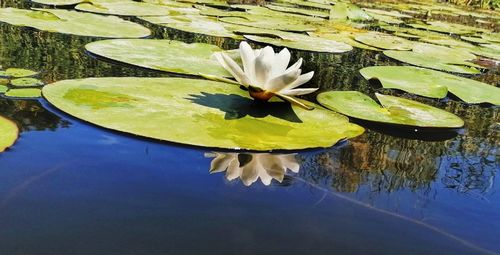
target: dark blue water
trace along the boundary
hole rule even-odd
[[[272,254],[479,254],[500,253],[500,201],[498,173],[499,108],[465,105],[456,101],[434,102],[422,100],[451,111],[465,119],[467,127],[458,133],[412,134],[378,126],[370,126],[364,135],[329,149],[300,152],[295,156],[300,168],[298,173],[287,171],[282,183],[275,180],[268,187],[258,180],[248,187],[238,179],[229,182],[223,173],[209,173],[212,158],[205,156],[212,150],[151,141],[106,130],[82,122],[52,108],[44,99],[30,100],[17,100],[1,97],[0,114],[14,120],[22,130],[20,138],[12,148],[0,155],[0,254],[51,254]],[[163,76],[167,75],[104,62],[82,52],[84,44],[97,39],[73,37],[15,28],[2,23],[0,27],[0,66],[32,69],[43,72],[40,77],[46,82],[72,78],[110,76]],[[357,89],[368,92],[373,90],[356,72],[360,67],[389,62],[373,58],[374,53],[359,51],[346,57],[301,53],[312,69],[316,69],[321,76],[315,81],[324,88]],[[157,30],[155,37],[181,37],[188,41],[211,40],[167,31]],[[229,46],[232,42],[216,40],[211,42]],[[490,73],[477,79],[492,77]]]

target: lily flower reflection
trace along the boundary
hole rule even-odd
[[[297,154],[281,154],[259,153],[224,153],[214,152],[205,154],[206,157],[215,157],[211,163],[210,173],[217,173],[226,171],[226,179],[230,181],[239,177],[244,184],[244,185],[249,186],[255,182],[260,178],[262,183],[265,185],[270,185],[273,178],[274,179],[281,183],[283,181],[285,174],[288,169],[295,173],[298,173],[300,166],[295,156]]]
[[[246,87],[253,98],[257,100],[267,101],[275,95],[285,100],[299,105],[307,109],[312,109],[312,107],[306,105],[293,97],[311,93],[319,88],[297,88],[310,80],[313,76],[315,72],[310,72],[305,74],[301,74],[302,70],[300,68],[303,61],[301,57],[295,64],[288,67],[291,56],[287,48],[285,48],[278,53],[275,53],[272,47],[268,46],[262,49],[253,50],[249,44],[245,42],[240,42],[239,51],[243,65],[243,69],[230,57],[224,53],[217,53],[215,56],[219,63],[235,78],[239,85]]]

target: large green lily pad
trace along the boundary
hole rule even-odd
[[[17,139],[19,134],[19,130],[16,124],[13,122],[1,116],[0,117],[0,152],[4,152],[6,148],[12,146]]]
[[[27,10],[12,8],[0,8],[0,22],[4,22],[18,26],[26,26],[46,31],[85,36],[90,36],[112,38],[135,38],[146,37],[150,35],[150,30],[143,26],[114,16],[104,16],[96,14],[58,9],[41,9]]]
[[[297,149],[332,146],[341,139],[353,137],[363,133],[363,128],[348,122],[348,118],[319,107],[309,111],[277,99],[267,103],[258,104],[249,97],[247,92],[231,84],[204,80],[180,78],[141,78],[124,77],[120,78],[95,78],[61,81],[45,86],[43,90],[44,97],[57,108],[71,115],[103,127],[145,137],[185,144],[209,147],[258,150]]]
[[[160,16],[140,17],[144,20],[152,23],[171,28],[191,33],[202,34],[219,37],[227,37],[236,39],[240,39],[241,37],[231,32],[231,28],[238,25],[234,25],[218,21],[216,18],[199,15],[181,15],[177,16]]]
[[[423,68],[408,66],[375,66],[361,69],[360,72],[366,79],[378,79],[384,88],[398,89],[419,95],[434,98],[443,98],[447,96],[448,91],[466,102],[475,104],[480,103],[488,103],[500,105],[500,88],[477,81],[441,72]]]
[[[474,55],[467,51],[429,44],[420,43],[415,45],[411,51],[406,51],[388,50],[384,51],[385,55],[400,61],[414,65],[438,70],[468,74],[476,74],[481,72],[477,68],[481,67],[468,61],[476,58]]]
[[[434,128],[461,128],[464,124],[462,119],[455,115],[446,111],[430,106],[411,100],[387,95],[375,94],[381,105],[368,96],[358,91],[330,91],[321,93],[317,96],[317,100],[323,105],[328,108],[351,117],[363,120],[389,124],[415,127]]]
[[[232,77],[213,57],[214,53],[222,51],[219,47],[210,44],[198,43],[187,44],[183,42],[171,40],[135,39],[117,39],[115,40],[106,40],[94,42],[86,45],[85,48],[90,52],[99,56],[124,63],[151,69],[175,73],[195,75],[201,73],[213,75],[221,77]]]
[[[92,0],[90,1],[86,1],[79,4],[74,8],[81,11],[83,11],[104,14],[118,15],[125,16],[133,16],[176,15],[188,13],[197,13],[198,11],[193,8],[175,8],[157,4],[141,2],[129,1],[120,1],[98,0]]]
[[[399,50],[410,50],[413,48],[414,42],[406,39],[395,36],[390,35],[376,32],[371,32],[358,35],[354,38],[357,41],[367,45],[382,49]]]

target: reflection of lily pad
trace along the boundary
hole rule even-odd
[[[86,45],[86,49],[94,54],[117,61],[146,68],[176,73],[195,75],[202,73],[214,75],[221,77],[232,77],[211,55],[222,50],[214,45],[199,43],[188,44],[179,41],[167,40],[131,39],[120,39],[118,40],[106,40],[94,42]]]
[[[0,117],[0,152],[4,152],[6,148],[12,146],[17,139],[18,138],[19,130],[16,124],[13,122],[1,116]]]
[[[43,82],[35,78],[18,78],[10,81],[10,83],[12,86],[21,87],[25,87],[42,86],[43,84]]]
[[[395,36],[374,32],[367,33],[361,34],[354,38],[356,41],[375,47],[383,49],[400,50],[411,50],[414,44],[414,42]]]
[[[319,94],[317,99],[320,103],[328,108],[354,118],[370,121],[391,124],[407,126],[433,128],[461,128],[465,123],[460,118],[453,114],[443,110],[411,100],[387,95],[376,94],[377,98],[382,106],[366,95],[357,91],[332,91]]]
[[[0,8],[0,21],[19,26],[27,26],[46,31],[86,36],[90,36],[114,38],[132,38],[145,37],[150,35],[150,31],[141,25],[113,16],[105,16],[89,13],[78,12],[59,9],[41,9],[27,10],[11,8]]]
[[[12,89],[8,90],[5,94],[5,96],[9,97],[20,98],[33,98],[40,97],[41,95],[41,90],[37,88],[22,88],[18,89]]]
[[[174,78],[124,78],[96,78],[61,81],[44,87],[43,92],[45,98],[58,108],[72,115],[100,126],[124,132],[161,140],[200,146],[227,148],[239,148],[255,150],[296,149],[331,146],[341,139],[357,136],[363,132],[362,128],[349,122],[345,117],[318,107],[311,112],[277,99],[267,103],[259,104],[252,100],[245,91],[236,86],[224,83],[196,79]]]
[[[390,50],[384,51],[385,55],[394,59],[417,66],[452,72],[470,74],[476,74],[481,72],[475,67],[481,67],[468,61],[476,58],[474,55],[466,51],[436,45],[424,44],[416,44],[411,51],[402,51]]]
[[[448,91],[468,103],[488,103],[500,105],[500,88],[473,80],[441,72],[428,69],[408,66],[376,66],[374,67],[367,67],[360,70],[360,73],[367,79],[378,79],[384,88],[398,89],[423,96],[435,98],[443,98],[447,95]]]

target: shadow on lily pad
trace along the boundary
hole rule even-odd
[[[291,105],[287,102],[260,102],[235,94],[212,94],[203,92],[199,95],[191,94],[189,100],[197,104],[208,107],[218,109],[226,113],[224,119],[228,120],[239,119],[248,116],[256,118],[263,118],[270,115],[274,117],[282,119],[286,121],[297,123],[303,123],[293,110]]]

